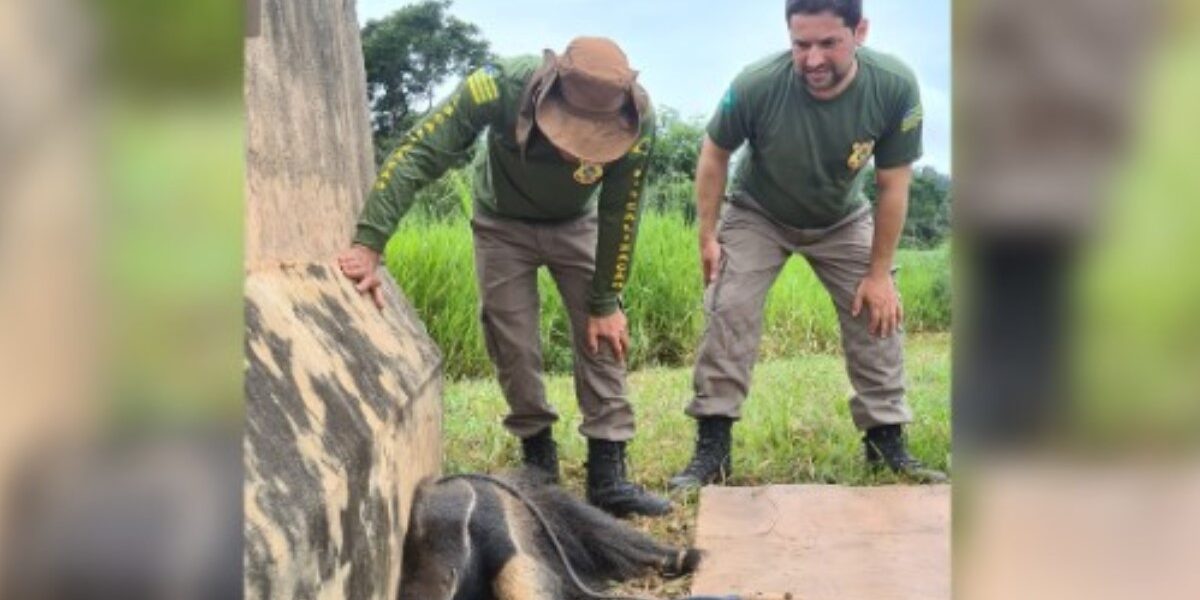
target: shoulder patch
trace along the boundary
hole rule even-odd
[[[466,84],[471,96],[472,101],[477,105],[489,103],[498,99],[499,93],[496,83],[495,76],[498,72],[494,66],[488,65],[473,72],[466,80]]]
[[[901,123],[900,130],[902,133],[906,133],[916,128],[921,123],[923,116],[923,111],[922,106],[919,104],[910,109],[903,118]]]

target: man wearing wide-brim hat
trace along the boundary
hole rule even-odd
[[[503,425],[522,440],[523,460],[557,480],[559,468],[551,427],[559,417],[547,400],[541,377],[537,268],[548,267],[571,318],[576,394],[583,417],[580,432],[588,438],[587,493],[590,502],[614,514],[660,515],[670,511],[670,503],[627,481],[625,445],[634,434],[634,413],[627,398],[624,365],[629,343],[620,295],[630,275],[646,170],[653,141],[654,119],[650,103],[621,49],[607,38],[581,37],[572,41],[561,56],[547,49],[540,59],[530,56],[497,61],[470,74],[455,92],[428,113],[407,135],[383,165],[358,222],[354,243],[339,259],[342,272],[357,282],[359,290],[381,302],[377,272],[380,254],[418,190],[464,159],[479,134],[485,131],[486,151],[476,155],[473,230],[482,323],[486,345],[511,411]]]

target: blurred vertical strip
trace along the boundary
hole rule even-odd
[[[240,596],[241,231],[244,148],[240,83],[244,4],[237,0],[202,2],[17,0],[0,4],[0,399],[0,597],[7,599],[160,598],[230,598]]]
[[[963,317],[959,329],[955,393],[956,452],[964,459],[971,448],[1031,444],[1058,435],[1070,411],[1066,351],[1074,302],[1073,280],[1083,254],[1093,248],[1108,225],[1108,204],[1114,171],[1127,159],[1131,129],[1144,96],[1147,61],[1161,24],[1155,2],[1131,3],[1106,0],[1065,0],[1061,2],[968,0],[958,3],[955,117],[957,139],[955,228],[961,243]]]
[[[1193,145],[1200,126],[1200,13],[1194,0],[1131,2],[1112,0],[955,0],[955,249],[956,299],[954,397],[955,501],[955,592],[961,598],[1195,598],[1200,580],[1193,561],[1200,549],[1200,327],[1194,308],[1200,304],[1200,270],[1193,264],[1200,255],[1200,204],[1194,201],[1200,182]]]
[[[98,321],[95,303],[100,288],[96,276],[97,235],[96,94],[93,23],[74,1],[52,0],[41,2],[6,2],[0,5],[0,399],[0,536],[7,535],[13,503],[12,482],[22,468],[50,448],[80,444],[96,420]],[[0,542],[0,563],[15,554],[13,546]]]

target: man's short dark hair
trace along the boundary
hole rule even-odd
[[[829,12],[842,18],[846,26],[852,29],[856,28],[862,19],[862,0],[787,0],[785,18],[789,21],[794,14],[813,15]]]

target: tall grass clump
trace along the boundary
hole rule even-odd
[[[646,212],[641,222],[631,278],[624,295],[632,345],[632,364],[635,368],[648,365],[677,366],[690,360],[703,325],[701,275],[698,256],[695,229],[684,224],[684,216],[677,213]]]
[[[820,282],[802,258],[794,256],[783,269],[768,295],[764,313],[764,328],[760,356],[769,357],[793,356],[804,353],[832,351],[838,347],[839,333],[837,318],[833,304]]]
[[[442,351],[447,375],[454,377],[477,377],[486,375],[490,368],[483,341],[477,310],[478,296],[475,283],[473,254],[470,228],[465,219],[438,220],[411,213],[386,246],[384,258],[387,268],[423,320],[429,332]]]
[[[437,219],[415,214],[407,218],[386,249],[386,264],[426,324],[445,355],[447,375],[455,379],[489,375],[490,369],[480,328],[470,226],[464,217]],[[690,366],[704,328],[703,298],[695,230],[678,211],[665,212],[647,211],[643,216],[631,278],[624,295],[632,348],[629,365],[634,369],[650,366]],[[796,257],[782,271],[767,299],[761,356],[771,358],[835,351],[841,346],[838,324],[831,300],[804,260]],[[933,250],[902,250],[897,253],[898,282],[903,299],[906,331],[945,331],[950,323],[949,251],[945,245]],[[565,373],[571,370],[571,338],[567,316],[551,277],[543,268],[539,274],[542,356],[547,371]]]
[[[897,264],[900,268],[896,277],[901,296],[906,330],[911,331],[944,331],[950,328],[951,318],[950,243],[944,243],[932,250],[902,250],[898,252]]]

